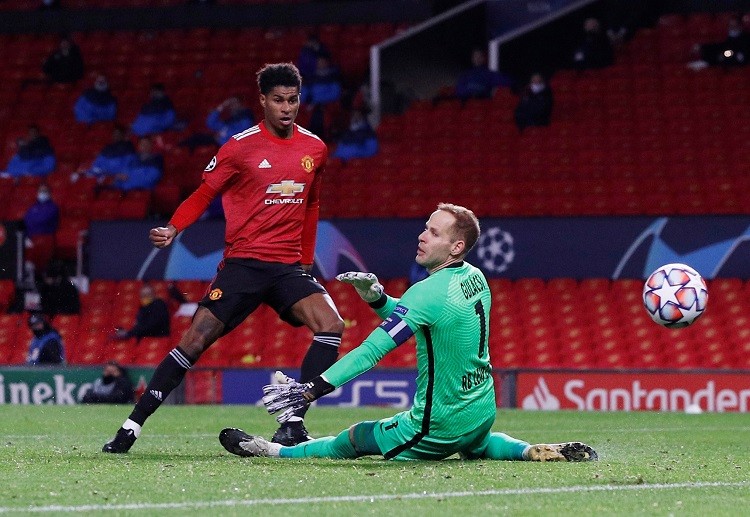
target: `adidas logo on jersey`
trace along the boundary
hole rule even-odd
[[[259,169],[264,169],[273,167],[270,164],[267,159],[263,159],[261,163],[258,166]]]
[[[155,390],[151,390],[148,392],[158,400],[161,401],[163,400],[163,395],[161,391]]]

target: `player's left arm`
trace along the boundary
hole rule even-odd
[[[293,381],[283,384],[275,384],[264,386],[263,402],[270,414],[277,414],[276,419],[281,423],[288,421],[297,410],[320,398],[372,368],[390,351],[406,341],[422,326],[428,326],[439,319],[443,304],[440,296],[436,297],[433,289],[423,287],[428,282],[420,282],[409,289],[389,317],[365,339],[363,343],[310,382],[303,384]]]
[[[429,327],[439,318],[443,306],[441,298],[428,288],[428,283],[416,284],[406,291],[388,317],[366,338],[364,342],[338,361],[317,378],[309,383],[312,401],[345,384],[374,367],[386,354],[405,342],[421,328]]]
[[[311,185],[306,207],[302,231],[301,252],[301,262],[302,266],[308,273],[312,271],[313,266],[320,207],[320,192],[323,170],[325,164],[323,162],[315,172],[315,175]]]
[[[376,328],[362,344],[343,357],[321,375],[309,382],[303,384],[291,379],[284,383],[267,385],[263,387],[263,402],[268,412],[276,415],[277,422],[283,423],[289,420],[297,410],[333,391],[340,386],[372,368],[387,352],[399,345],[384,329]],[[404,334],[412,335],[413,331],[409,328]],[[409,338],[405,337],[402,342]]]

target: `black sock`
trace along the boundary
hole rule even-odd
[[[183,350],[178,347],[170,352],[161,362],[156,369],[144,393],[129,416],[131,420],[142,426],[149,416],[154,413],[175,387],[181,383],[187,371],[194,363]]]
[[[332,365],[334,364],[337,359],[341,340],[341,334],[321,332],[314,335],[312,343],[302,362],[299,382],[303,383],[308,382],[321,374]],[[302,419],[308,408],[306,407],[294,414]]]

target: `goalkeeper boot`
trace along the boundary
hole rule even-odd
[[[278,456],[280,445],[271,443],[261,437],[247,434],[243,430],[235,428],[224,428],[219,435],[219,440],[223,447],[229,452],[236,455],[246,457],[259,457]]]
[[[532,445],[528,451],[528,455],[527,459],[531,461],[566,461],[573,462],[594,461],[598,460],[598,455],[594,449],[584,443],[578,442],[566,442],[568,443],[550,444],[542,444]]]
[[[133,430],[129,429],[120,428],[113,439],[105,444],[102,449],[102,452],[111,453],[127,453],[137,439]]]
[[[312,439],[309,435],[303,423],[300,419],[299,421],[289,421],[284,423],[277,429],[272,438],[271,442],[279,444],[283,446],[293,446],[308,441]]]

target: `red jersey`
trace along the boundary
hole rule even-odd
[[[311,264],[317,225],[321,177],[327,158],[327,145],[314,134],[294,124],[291,138],[283,139],[275,136],[261,123],[235,135],[220,148],[203,173],[203,182],[221,195],[226,221],[224,257],[252,258],[269,262],[294,263],[300,261]],[[306,254],[310,257],[303,257],[303,242]]]

